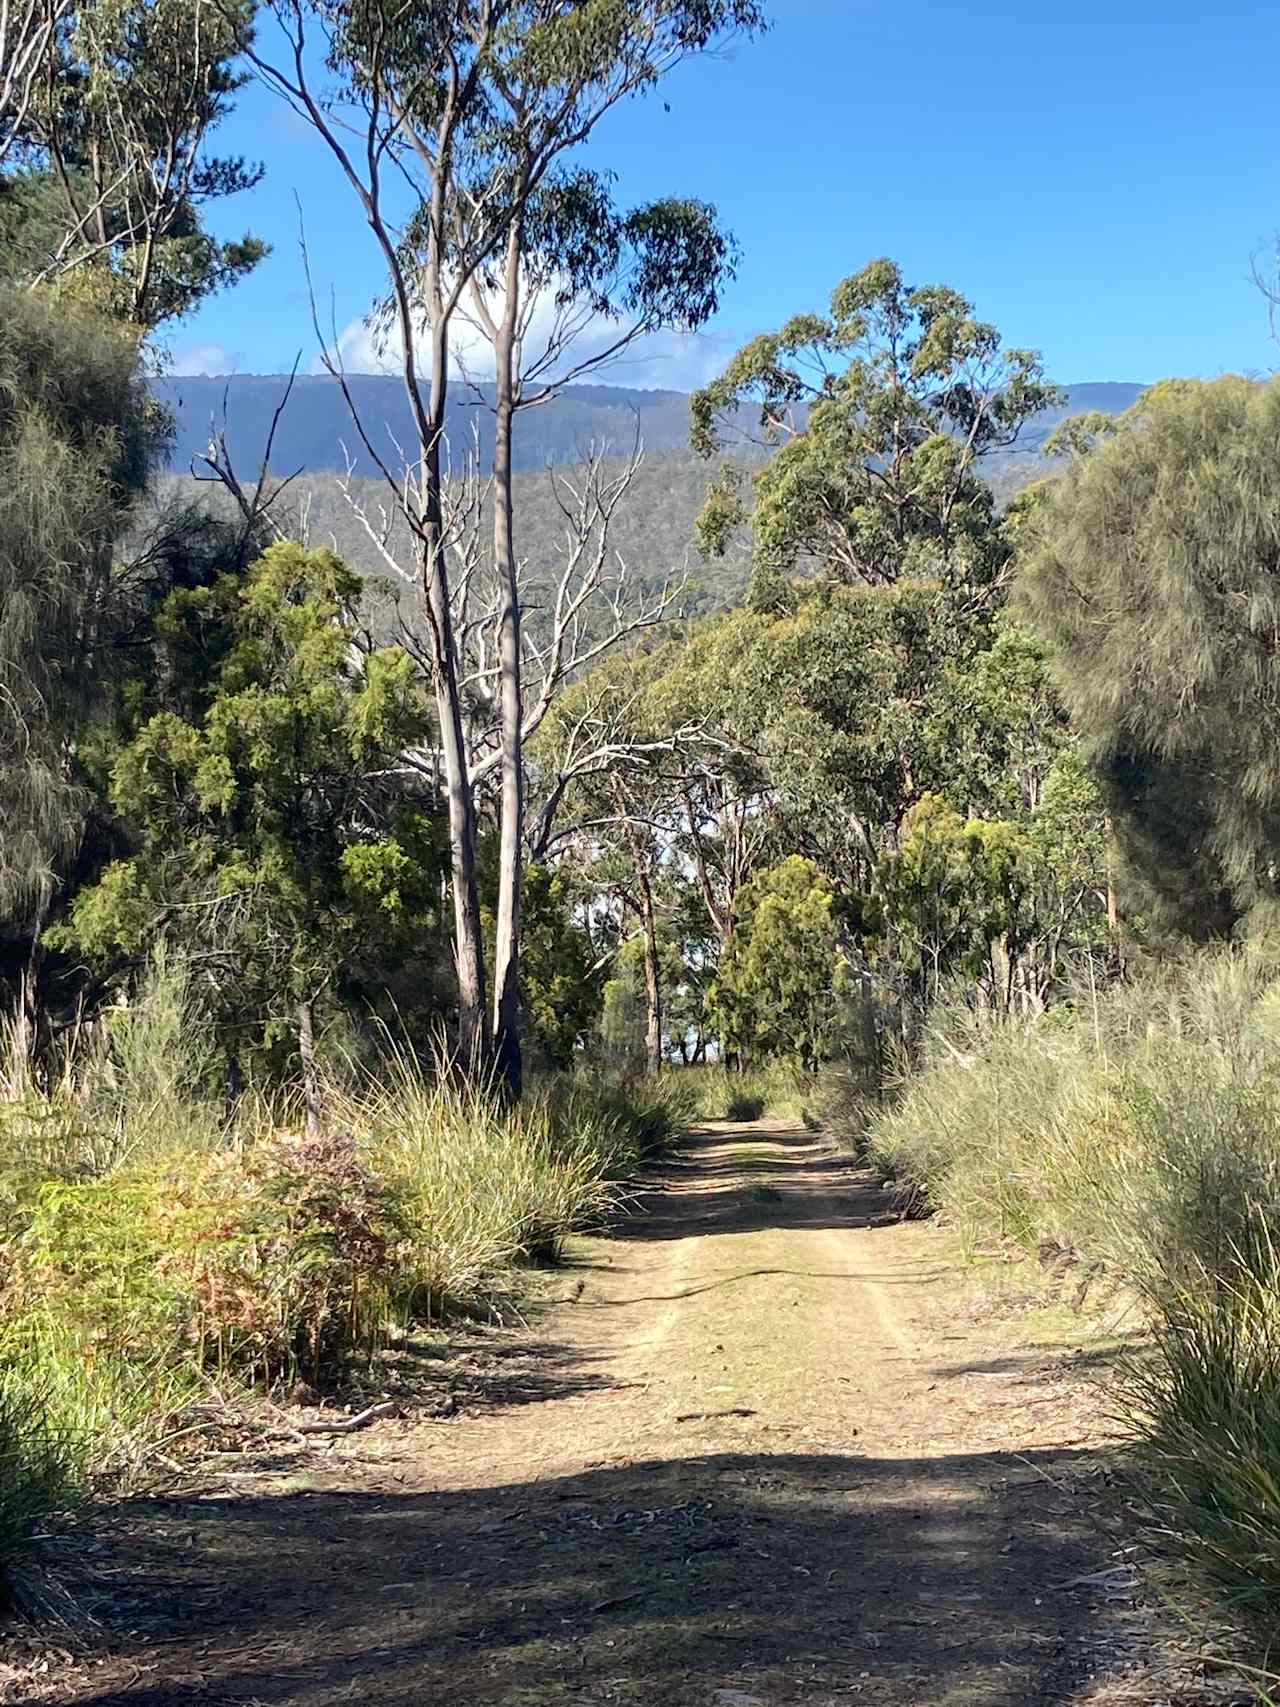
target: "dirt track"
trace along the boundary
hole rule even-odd
[[[1081,1439],[1088,1392],[1056,1355],[991,1355],[990,1335],[954,1308],[956,1284],[935,1232],[893,1221],[876,1181],[831,1157],[805,1133],[756,1125],[698,1134],[613,1237],[587,1243],[566,1299],[524,1335],[500,1337],[452,1367],[459,1412],[446,1421],[407,1420],[348,1438],[299,1476],[265,1471],[200,1499],[143,1512],[118,1551],[114,1652],[58,1698],[131,1707],[227,1702],[318,1707],[345,1702],[521,1707],[612,1702],[677,1707],[1094,1701],[1086,1675],[1112,1668],[1137,1614],[1111,1539],[1091,1521],[1105,1460]]]

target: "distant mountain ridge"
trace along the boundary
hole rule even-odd
[[[347,471],[363,477],[378,474],[377,458],[397,469],[416,435],[402,381],[396,376],[349,375],[346,382],[375,456],[362,443],[339,385],[329,375],[298,375],[290,392],[288,375],[157,377],[152,392],[172,413],[177,427],[169,464],[175,473],[186,471],[208,446],[212,431],[223,431],[237,472],[257,471],[263,459],[275,411],[287,395],[271,450],[273,473]],[[580,384],[566,388],[553,402],[519,413],[513,454],[517,470],[580,462],[593,447],[626,455],[639,437],[648,452],[686,449],[690,432],[687,394]],[[493,444],[492,386],[453,386],[445,429],[455,467],[460,466],[475,444],[486,463]]]
[[[270,457],[274,473],[351,471],[361,477],[377,474],[377,457],[396,469],[415,433],[401,380],[396,376],[350,375],[347,382],[375,456],[360,441],[338,383],[328,375],[298,375],[282,411]],[[651,455],[688,450],[689,400],[687,393],[594,385],[568,386],[554,401],[521,413],[516,427],[515,466],[525,470],[580,461],[591,447],[626,455],[638,438]],[[263,459],[274,414],[289,390],[288,375],[237,375],[225,376],[161,376],[152,382],[153,393],[172,413],[176,427],[169,467],[183,473],[207,449],[212,432],[224,432],[233,464],[241,475],[256,473]],[[1046,436],[1065,416],[1095,409],[1114,415],[1129,407],[1145,387],[1124,382],[1088,382],[1067,387],[1067,404],[1044,412],[1027,425],[1015,448],[994,460],[1002,472],[1017,473],[1010,460],[1031,462]],[[493,447],[492,386],[454,386],[446,430],[456,466],[476,443],[483,462]]]

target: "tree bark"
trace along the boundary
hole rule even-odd
[[[314,1000],[309,997],[299,1003],[297,1018],[299,1052],[301,1063],[306,1132],[309,1137],[319,1134],[321,1123],[321,1110],[319,1086],[315,1060],[314,1019]]]
[[[455,962],[458,996],[458,1054],[462,1067],[471,1076],[483,1075],[488,1059],[483,941],[477,883],[474,803],[468,772],[457,658],[444,558],[441,486],[441,449],[447,381],[448,347],[447,327],[439,323],[432,329],[432,367],[428,437],[423,445],[422,522],[424,541],[424,589],[434,642],[435,686],[450,824]]]
[[[521,610],[513,527],[512,436],[516,403],[516,345],[521,310],[519,264],[522,241],[518,222],[509,235],[506,256],[504,310],[495,345],[496,417],[493,462],[495,564],[503,586],[499,634],[501,785],[499,884],[496,926],[493,1026],[495,1067],[502,1087],[513,1100],[519,1099],[522,1085],[519,996],[519,944],[523,870],[524,790],[522,741]]]
[[[639,880],[644,950],[644,976],[646,996],[646,1071],[651,1077],[660,1073],[662,1062],[662,998],[655,911],[648,869],[646,864],[639,871]]]

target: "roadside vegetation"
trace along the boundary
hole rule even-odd
[[[944,1213],[970,1251],[1011,1240],[1030,1256],[1069,1262],[1077,1296],[1123,1286],[1151,1327],[1151,1342],[1121,1376],[1116,1408],[1141,1424],[1138,1445],[1157,1543],[1215,1586],[1267,1636],[1280,1609],[1280,1505],[1276,1492],[1280,1384],[1280,1089],[1275,1066],[1280,1037],[1280,991],[1275,944],[1202,951],[1100,994],[1077,992],[1043,1016],[976,1015],[961,1004],[934,1011],[920,1055],[897,1099],[863,1130],[869,1156],[899,1181],[907,1205]]]
[[[628,1177],[679,1132],[693,1100],[668,1078],[635,1090],[596,1079],[550,1078],[514,1107],[389,1043],[376,1071],[353,1067],[325,1087],[325,1129],[308,1134],[299,1097],[245,1097],[231,1119],[205,1088],[194,1051],[203,1035],[187,968],[160,960],[130,1006],[113,1011],[94,1043],[67,1057],[55,1088],[31,1087],[0,1105],[0,1255],[6,1312],[0,1325],[1,1560],[13,1558],[34,1519],[73,1507],[93,1490],[124,1489],[166,1465],[165,1444],[193,1430],[192,1402],[236,1387],[340,1389],[397,1331],[464,1313],[491,1314],[522,1291],[521,1268],[555,1259],[571,1232],[600,1225]]]
[[[378,0],[279,0],[259,37],[254,0],[49,0],[0,26],[0,1567],[48,1516],[168,1455],[205,1383],[336,1383],[406,1323],[487,1308],[609,1210],[629,1176],[691,1120],[779,1116],[856,1132],[917,1205],[950,1214],[972,1249],[995,1237],[1077,1252],[1083,1275],[1114,1274],[1144,1302],[1154,1341],[1128,1392],[1151,1475],[1154,1534],[1273,1636],[1280,1613],[1280,1042],[1279,381],[1165,381],[1119,418],[1077,417],[1050,438],[1046,474],[1001,511],[986,473],[1063,401],[1035,349],[1011,348],[960,291],[859,255],[829,293],[748,342],[691,401],[691,446],[708,474],[695,545],[750,578],[736,608],[688,619],[680,549],[660,529],[614,527],[641,460],[598,453],[553,480],[558,547],[531,552],[530,487],[511,475],[516,418],[647,334],[693,334],[715,314],[736,263],[733,239],[694,191],[632,209],[615,204],[610,162],[581,163],[615,105],[766,20],[756,0],[634,0],[602,7],[434,7],[420,31]],[[207,205],[254,194],[262,169],[212,151],[218,125],[251,74],[290,104],[389,275],[373,319],[400,348],[413,435],[381,477],[348,488],[352,525],[378,546],[387,575],[369,580],[304,534],[287,470],[235,468],[218,433],[200,466],[218,502],[162,482],[170,426],[147,386],[176,323],[260,262],[262,241],[214,239]],[[485,466],[444,457],[455,313],[490,347]],[[542,301],[559,309],[552,351],[532,347]]]

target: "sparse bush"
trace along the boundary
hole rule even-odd
[[[755,1120],[769,1114],[785,1118],[801,1119],[812,1081],[787,1062],[777,1061],[743,1072],[732,1072],[718,1064],[677,1070],[664,1082],[680,1084],[691,1100],[693,1114],[704,1119],[742,1122]]]
[[[725,1095],[724,1116],[727,1120],[737,1122],[749,1122],[761,1118],[765,1112],[766,1102],[764,1095],[758,1091],[730,1087]]]
[[[483,1308],[514,1285],[517,1264],[556,1257],[569,1233],[598,1223],[617,1198],[620,1183],[685,1124],[692,1111],[688,1091],[666,1079],[638,1087],[554,1079],[515,1109],[428,1072],[411,1054],[390,1055],[378,1073],[330,1087],[328,1135],[310,1138],[246,1116],[230,1142],[181,1065],[181,1039],[140,1007],[113,1028],[51,1093],[0,1107],[0,1439],[0,1569],[39,1515],[72,1503],[92,1484],[127,1481],[208,1375],[268,1383],[300,1373],[322,1384],[381,1346],[390,1327],[456,1307]],[[117,1025],[151,1026],[149,1047],[123,1050]]]
[[[1273,1634],[1280,1607],[1280,1073],[1280,985],[1269,953],[1255,948],[1212,955],[1031,1021],[993,1020],[957,1010],[937,1017],[921,1068],[870,1130],[873,1154],[952,1218],[970,1247],[996,1234],[1103,1263],[1145,1302],[1154,1342],[1121,1376],[1121,1407],[1135,1428],[1153,1522],[1153,1538]]]

